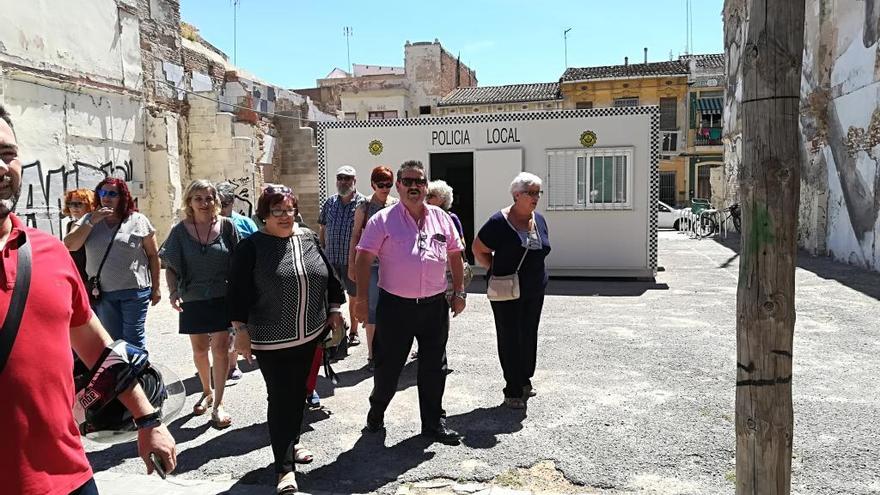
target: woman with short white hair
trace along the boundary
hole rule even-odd
[[[524,409],[528,399],[537,394],[531,382],[536,367],[537,345],[537,334],[548,277],[544,261],[551,249],[547,224],[543,216],[535,210],[542,193],[542,178],[523,171],[514,178],[510,186],[513,203],[492,215],[478,232],[472,247],[476,262],[486,268],[489,276],[516,276],[519,284],[519,297],[506,300],[490,300],[495,321],[499,358],[506,384],[504,388],[504,405],[514,409]]]
[[[463,228],[459,217],[454,213],[450,211],[453,201],[453,188],[443,180],[437,180],[429,182],[427,190],[426,199],[427,203],[441,208],[449,214],[453,221],[460,237],[464,240]]]

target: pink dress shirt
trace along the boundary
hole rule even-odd
[[[425,204],[425,218],[421,230],[402,202],[381,210],[371,217],[367,223],[356,249],[378,256],[380,266],[378,286],[391,294],[406,298],[423,298],[445,292],[447,285],[445,273],[449,254],[461,252],[464,247],[449,215],[439,207]]]

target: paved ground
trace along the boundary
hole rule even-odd
[[[721,494],[734,492],[734,460],[735,298],[739,257],[729,244],[692,240],[672,232],[660,234],[660,272],[655,282],[552,280],[540,331],[538,372],[534,382],[539,393],[524,414],[504,409],[491,312],[484,295],[472,294],[466,313],[453,321],[449,346],[450,368],[445,399],[450,425],[466,435],[463,446],[429,445],[418,437],[415,363],[407,364],[399,391],[386,416],[387,435],[361,435],[372,380],[362,368],[367,349],[355,347],[350,357],[336,365],[343,381],[336,389],[322,378],[319,387],[325,409],[308,412],[303,441],[316,452],[316,460],[298,476],[302,489],[312,493],[491,493],[563,493]],[[794,347],[794,396],[795,418],[793,494],[880,494],[880,362],[875,358],[880,352],[880,276],[830,262],[802,257],[797,276],[798,319]],[[227,409],[235,419],[234,427],[221,432],[209,428],[206,417],[183,416],[170,425],[180,447],[178,472],[170,483],[145,475],[132,443],[113,446],[87,443],[103,494],[143,494],[272,493],[271,456],[265,422],[265,389],[258,371],[250,370],[228,393]],[[147,343],[156,358],[185,378],[189,394],[184,411],[190,411],[199,393],[186,339],[177,334],[175,317],[165,301],[149,314]]]

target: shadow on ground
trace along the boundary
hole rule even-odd
[[[668,290],[669,286],[664,283],[658,283],[653,279],[603,278],[569,277],[551,277],[545,292],[549,296],[640,296],[650,290]],[[470,293],[485,294],[487,282],[484,275],[474,276],[472,282],[466,291]]]
[[[856,266],[836,262],[827,257],[817,257],[801,250],[798,254],[797,263],[798,267],[813,273],[822,278],[836,281],[841,284],[875,299],[880,301],[880,273],[873,272]],[[727,239],[713,239],[718,243],[732,250],[736,253],[727,263],[739,256],[741,245],[741,238],[739,234],[731,234]]]

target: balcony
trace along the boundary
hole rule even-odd
[[[723,144],[722,139],[722,127],[702,127],[695,130],[694,146],[719,146]]]

